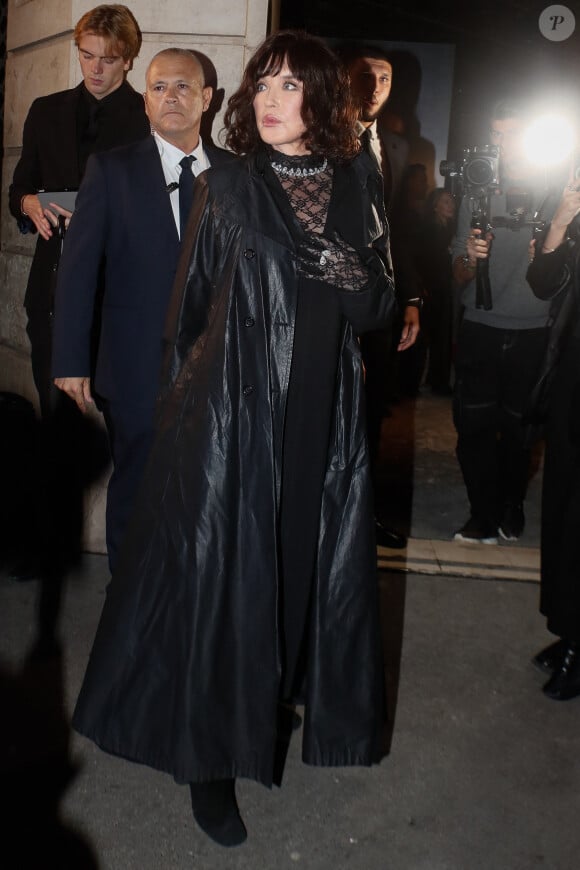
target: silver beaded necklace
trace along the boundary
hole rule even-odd
[[[326,156],[320,166],[310,167],[303,167],[293,166],[275,162],[271,163],[272,167],[277,174],[292,177],[307,177],[322,173],[326,170],[328,163]]]

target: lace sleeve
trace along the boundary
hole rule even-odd
[[[299,254],[299,270],[302,275],[326,281],[343,290],[354,291],[361,290],[368,280],[367,270],[356,250],[341,239],[332,240],[316,234],[309,234],[302,245]]]

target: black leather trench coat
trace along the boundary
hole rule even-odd
[[[547,618],[547,629],[558,637],[580,639],[580,552],[577,541],[580,522],[580,235],[576,219],[568,228],[568,239],[552,253],[537,255],[528,269],[527,278],[534,292],[539,298],[552,300],[546,354],[534,394],[539,400],[535,410],[544,424],[545,448],[542,495],[540,612]],[[538,250],[544,242],[542,237],[536,244]]]
[[[74,718],[73,726],[110,752],[171,773],[179,783],[242,776],[272,784],[280,678],[277,525],[282,435],[292,353],[297,287],[296,247],[301,231],[279,198],[280,188],[262,154],[200,176],[168,319],[168,345],[157,438],[116,575],[112,580]],[[381,758],[384,702],[372,503],[363,408],[363,373],[355,331],[384,325],[394,306],[386,221],[380,201],[380,179],[364,154],[347,166],[336,166],[328,224],[364,253],[369,269],[369,284],[359,293],[340,292],[345,318],[337,372],[335,404],[321,511],[318,550],[311,604],[303,738],[303,761],[318,765],[368,765]]]

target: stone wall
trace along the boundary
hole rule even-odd
[[[36,236],[20,234],[7,208],[7,192],[20,151],[23,123],[34,98],[77,85],[82,80],[76,50],[71,38],[76,20],[98,3],[91,0],[8,0],[7,47],[4,113],[4,156],[2,174],[2,200],[0,222],[0,389],[16,392],[37,403],[30,369],[28,341],[25,331],[26,320],[22,302]],[[127,4],[135,14],[144,35],[141,53],[129,75],[129,82],[141,93],[144,89],[145,70],[152,56],[161,49],[175,45],[197,50],[208,58],[217,73],[217,88],[211,111],[213,118],[211,137],[218,144],[224,108],[227,98],[238,85],[246,60],[268,31],[268,0],[214,0],[210,3],[185,3],[181,0],[129,0]],[[104,525],[105,477],[87,496],[86,550],[104,552]]]

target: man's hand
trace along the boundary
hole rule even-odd
[[[466,257],[457,257],[452,264],[452,271],[454,280],[461,286],[465,285],[475,277],[477,261],[479,259],[486,259],[489,255],[490,247],[493,236],[491,232],[486,233],[485,239],[481,235],[482,231],[479,229],[471,229],[470,234],[466,242]]]
[[[550,253],[560,246],[566,237],[567,228],[576,215],[580,214],[580,182],[572,175],[569,180],[569,183],[564,190],[560,202],[549,226],[548,231],[543,243],[541,253]]]
[[[88,404],[95,404],[90,392],[90,377],[65,377],[63,378],[55,378],[54,381],[56,387],[65,392],[69,397],[75,401],[81,412],[86,413]]]
[[[479,229],[472,229],[466,243],[466,247],[467,255],[471,263],[475,263],[476,259],[485,259],[489,256],[490,244],[493,237],[489,231],[484,238],[481,234],[483,232]]]
[[[47,240],[53,235],[50,223],[48,219],[37,195],[35,194],[28,194],[22,197],[21,204],[21,212],[25,215],[32,221],[41,237]]]
[[[418,336],[420,329],[419,311],[417,307],[409,305],[405,307],[403,328],[397,349],[400,352],[408,349],[414,344]]]
[[[72,212],[62,207],[55,203],[50,202],[48,207],[44,209],[45,215],[55,228],[58,226],[58,216],[63,216],[65,219],[65,228],[67,230],[72,216]]]

